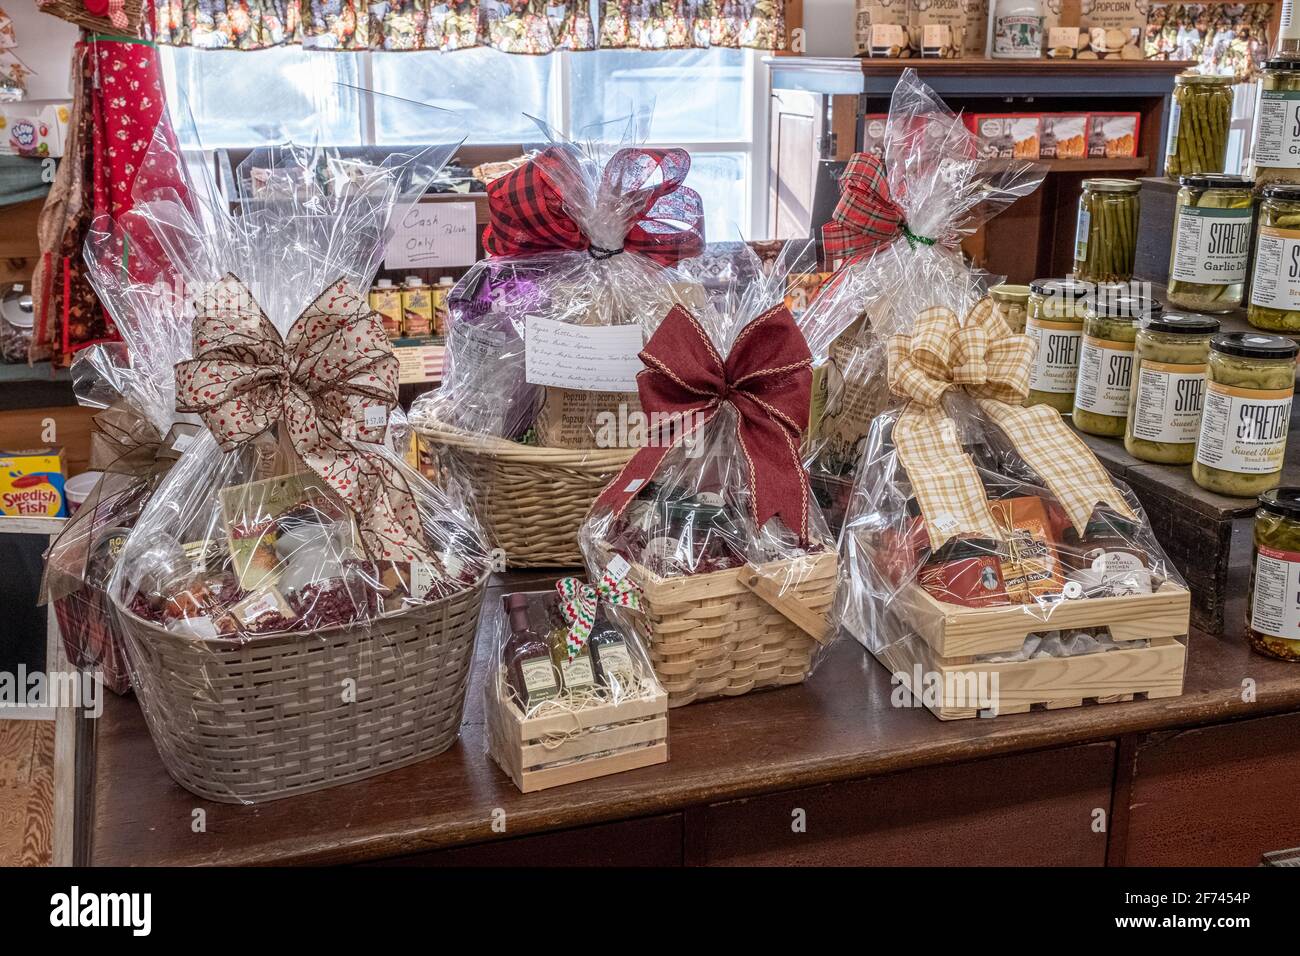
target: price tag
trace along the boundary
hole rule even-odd
[[[630,570],[630,563],[620,555],[615,554],[605,569],[605,574],[613,580],[617,582],[622,580]]]

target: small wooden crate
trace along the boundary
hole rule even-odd
[[[969,704],[971,689],[989,687],[996,674],[998,703],[989,716],[1026,712],[1038,705],[1050,709],[1130,700],[1139,695],[1148,698],[1173,697],[1182,694],[1186,655],[1185,638],[1188,631],[1190,596],[1187,590],[1168,582],[1153,594],[1061,602],[1046,621],[1020,607],[969,608],[940,602],[915,583],[901,590],[888,612],[906,622],[912,633],[905,639],[875,648],[859,634],[859,640],[941,720],[977,717],[981,708]],[[975,661],[975,655],[1015,652],[1032,632],[1106,627],[1117,643],[1147,639],[1150,645],[1066,658],[1044,658],[999,663]],[[915,687],[917,670],[928,677],[929,686]]]
[[[493,759],[510,777],[521,792],[527,793],[666,762],[668,758],[667,739],[667,696],[661,692],[648,699],[600,705],[574,712],[526,718],[504,686],[504,675],[499,675],[496,693],[488,692],[485,696],[488,749]]]

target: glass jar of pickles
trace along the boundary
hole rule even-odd
[[[1136,180],[1114,179],[1088,179],[1083,181],[1076,230],[1074,261],[1074,273],[1078,278],[1095,282],[1127,282],[1132,276],[1136,246],[1139,205],[1139,184]]]
[[[1182,176],[1175,204],[1174,232],[1170,258],[1167,299],[1171,305],[1204,313],[1227,312],[1241,305],[1252,236],[1253,203],[1252,182],[1241,177],[1221,175]]]
[[[1300,185],[1272,185],[1263,190],[1260,205],[1256,245],[1247,318],[1251,325],[1261,329],[1281,331],[1300,331]]]
[[[1300,131],[1296,130],[1295,109],[1300,96],[1300,57],[1292,54],[1269,59],[1260,75],[1260,94],[1255,114],[1253,134],[1252,174],[1258,190],[1272,183],[1300,183]]]
[[[1170,178],[1203,173],[1219,173],[1224,170],[1233,102],[1233,77],[1201,74],[1189,71],[1176,77],[1166,150],[1166,173]]]
[[[1026,318],[1030,288],[1024,285],[1002,284],[993,287],[988,291],[995,310],[1016,334],[1025,332]]]
[[[1262,654],[1290,661],[1300,661],[1300,488],[1279,488],[1260,495],[1254,521],[1252,567],[1247,605],[1246,634],[1248,643]]]
[[[1063,413],[1069,413],[1072,407],[1085,312],[1095,290],[1094,284],[1070,278],[1060,279],[1037,279],[1030,283],[1024,332],[1036,341],[1037,348],[1031,372],[1026,405],[1046,404]]]
[[[1157,320],[1163,311],[1159,303],[1147,297],[1133,294],[1125,289],[1101,287],[1085,315],[1078,374],[1072,411],[1072,420],[1076,428],[1090,434],[1109,437],[1122,437],[1125,432],[1136,337],[1139,322]]]
[[[1208,316],[1167,313],[1141,324],[1135,337],[1134,359],[1124,440],[1126,450],[1136,458],[1154,463],[1191,464],[1200,425],[1210,339],[1220,328],[1219,321]]]
[[[1253,332],[1232,332],[1213,335],[1207,366],[1207,385],[1192,470],[1193,478],[1202,488],[1228,496],[1253,497],[1277,486],[1282,471],[1294,384],[1297,344],[1288,338]]]

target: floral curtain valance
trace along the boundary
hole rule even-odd
[[[160,44],[201,48],[254,50],[294,43],[317,49],[352,50],[455,50],[484,45],[508,53],[545,54],[558,50],[703,48],[713,46],[777,49],[784,48],[783,0],[600,0],[595,5],[586,0],[156,0],[151,37]],[[599,11],[599,22],[593,22],[591,8]]]

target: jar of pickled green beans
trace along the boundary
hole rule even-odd
[[[1251,647],[1262,654],[1290,661],[1300,661],[1300,488],[1280,488],[1260,494],[1253,524],[1253,549],[1246,621],[1246,638]]]
[[[1297,344],[1289,338],[1255,332],[1218,333],[1211,339],[1204,403],[1192,470],[1194,481],[1204,489],[1230,496],[1252,497],[1277,486],[1282,472],[1294,385]]]
[[[1255,253],[1247,318],[1251,325],[1265,330],[1286,331],[1300,331],[1300,185],[1277,184],[1264,188],[1260,204]]]
[[[1136,180],[1113,179],[1088,179],[1083,181],[1076,227],[1074,273],[1078,278],[1095,282],[1127,282],[1132,276],[1135,254],[1139,207],[1139,184]]]
[[[1242,177],[1221,175],[1183,176],[1175,204],[1175,218],[1170,258],[1167,300],[1172,306],[1204,313],[1227,312],[1241,305],[1252,237],[1253,211],[1252,183]]]
[[[989,289],[989,296],[995,310],[1014,332],[1023,333],[1025,329],[1030,286],[1010,284],[999,284]]]
[[[1136,336],[1139,322],[1158,319],[1162,312],[1160,304],[1147,297],[1133,294],[1125,289],[1099,289],[1085,316],[1072,416],[1075,428],[1090,434],[1109,437],[1121,437],[1125,434]]]
[[[1224,170],[1233,102],[1233,77],[1184,73],[1176,76],[1166,149],[1166,175],[1173,180],[1190,174],[1219,173]]]
[[[1218,320],[1208,316],[1167,313],[1141,323],[1135,339],[1134,358],[1124,439],[1125,449],[1136,458],[1155,463],[1188,464],[1192,462],[1199,431],[1210,339],[1221,328]]]
[[[1300,109],[1300,59],[1292,55],[1270,58],[1260,74],[1260,94],[1256,107],[1253,132],[1252,176],[1258,190],[1273,183],[1300,183],[1300,131],[1297,127],[1297,116]]]
[[[1095,291],[1094,284],[1070,278],[1060,279],[1036,279],[1031,283],[1027,306],[1025,333],[1038,344],[1030,374],[1029,389],[1025,405],[1046,404],[1063,413],[1069,413],[1072,407],[1085,311]]]

